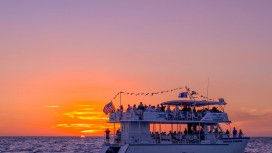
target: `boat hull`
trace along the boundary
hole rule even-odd
[[[109,152],[116,153],[169,153],[167,152],[176,153],[243,153],[247,144],[249,140],[250,139],[226,139],[218,142],[214,144],[129,144],[121,146],[119,150],[117,151],[108,151],[102,153],[111,153]]]

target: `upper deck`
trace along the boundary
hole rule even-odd
[[[109,122],[111,123],[120,122],[124,122],[143,121],[153,123],[190,123],[227,123],[232,122],[228,119],[228,115],[224,111],[223,107],[221,107],[221,112],[218,108],[214,107],[212,109],[208,109],[210,105],[215,105],[219,106],[226,105],[226,102],[222,101],[217,102],[215,101],[203,101],[181,100],[175,100],[173,101],[169,101],[161,103],[162,106],[167,106],[167,110],[153,109],[147,109],[143,110],[135,109],[129,109],[125,112],[119,111],[110,113]],[[170,106],[176,106],[172,111]]]

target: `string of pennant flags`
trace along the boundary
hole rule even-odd
[[[140,92],[124,92],[122,91],[116,94],[113,98],[114,101],[116,99],[118,95],[123,94],[123,95],[140,96],[152,96],[156,95],[161,94],[172,92],[178,90],[185,89],[182,87],[178,87],[180,88],[175,88],[170,90],[166,90],[155,92],[150,92],[146,93]],[[200,94],[194,91],[191,91],[190,88],[186,87],[184,88],[188,91],[184,92],[183,92],[179,94],[179,98],[187,98],[187,95],[190,95],[192,99],[193,98],[200,98],[200,97],[208,100],[212,100],[214,99],[210,99],[206,96]]]
[[[159,94],[168,93],[166,92],[171,92],[182,89],[184,88],[180,87],[179,88],[175,88],[170,90],[166,90],[155,92],[141,93],[143,92],[122,92],[122,91],[116,94],[113,99],[116,99],[119,94],[127,95],[142,96],[151,96]]]

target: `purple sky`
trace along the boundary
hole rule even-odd
[[[272,135],[271,124],[266,122],[272,117],[272,104],[269,97],[272,93],[272,41],[272,8],[272,1],[145,1],[81,1],[57,0],[39,1],[1,0],[0,5],[0,119],[0,135],[24,134],[35,135],[51,134],[49,130],[32,132],[36,118],[28,119],[21,116],[31,115],[31,110],[35,109],[40,116],[47,116],[48,112],[39,111],[45,104],[56,105],[66,108],[67,102],[80,100],[91,103],[99,101],[102,107],[115,93],[121,90],[132,91],[158,91],[187,85],[205,94],[208,77],[210,81],[209,95],[216,97],[225,97],[228,102],[228,110],[231,118],[235,124],[240,126],[250,135]],[[12,126],[19,126],[27,123],[26,133],[16,133]],[[161,102],[161,98],[156,98],[152,103]],[[74,90],[68,91],[59,90],[74,87]],[[49,120],[45,126],[54,125]],[[89,96],[88,91],[93,91]]]

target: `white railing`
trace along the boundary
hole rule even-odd
[[[148,112],[146,111],[142,113],[132,112],[118,112],[110,113],[109,120],[111,122],[117,122],[122,120],[125,121],[135,121],[139,120],[154,121],[172,121],[176,120],[183,121],[201,121],[199,120],[206,122],[230,122],[226,113],[214,113],[206,112],[208,113],[202,112],[185,112],[187,111],[173,112],[168,113],[166,112]]]
[[[130,120],[159,120],[163,121],[170,120],[180,120],[189,121],[193,120],[194,121],[198,121],[202,119],[205,115],[205,113],[203,112],[187,112],[181,111],[179,112],[169,112],[171,113],[163,112],[143,112],[142,114],[135,112],[118,112],[110,113],[109,120],[111,121]]]
[[[201,143],[201,141],[208,140],[211,142],[218,140],[216,139],[220,139],[219,136],[220,135],[212,134],[179,134],[181,133],[175,134],[157,134],[131,133],[123,135],[123,137],[121,133],[116,135],[111,134],[108,138],[105,134],[104,138],[106,144],[118,145],[123,144],[156,144],[160,143],[165,144],[178,144],[187,143],[185,144],[192,143]]]
[[[138,133],[131,133],[123,135],[120,133],[114,135],[112,134],[108,135],[108,138],[105,134],[104,137],[105,144],[117,145],[126,144],[189,144],[202,143],[206,143],[211,144],[209,143],[214,143],[218,140],[226,138],[243,138],[243,135],[242,137],[236,136],[238,137],[233,137],[232,135],[228,135],[223,133],[219,133],[199,134],[200,133],[192,134],[183,134],[179,133],[175,134],[174,133],[170,134],[160,134],[156,133],[152,134]]]

